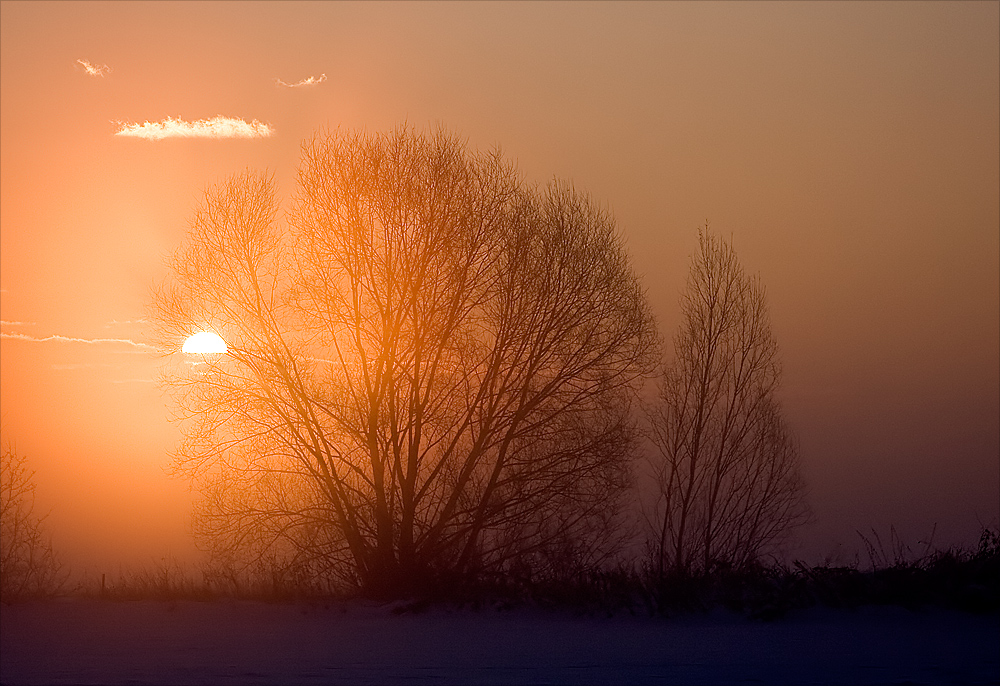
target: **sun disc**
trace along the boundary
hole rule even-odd
[[[186,353],[203,354],[219,354],[226,353],[228,349],[224,340],[216,334],[211,332],[199,332],[187,338],[183,345],[182,352]]]

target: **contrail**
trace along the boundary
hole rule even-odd
[[[70,342],[90,344],[111,343],[129,345],[143,350],[158,351],[154,346],[126,339],[101,338],[89,339],[52,335],[44,338],[40,338],[18,333],[10,333],[0,332],[0,338],[29,341],[32,342],[47,342],[51,341],[64,342]]]

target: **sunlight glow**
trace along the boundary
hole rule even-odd
[[[257,120],[249,122],[242,119],[217,116],[213,118],[188,122],[179,118],[168,117],[160,122],[128,123],[117,122],[120,128],[113,134],[117,136],[143,138],[154,140],[175,137],[198,138],[258,138],[271,136],[274,132],[272,127]]]
[[[224,340],[216,334],[211,332],[200,332],[191,336],[186,339],[182,349],[183,353],[204,354],[221,354],[226,353],[228,349]]]

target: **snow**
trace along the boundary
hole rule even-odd
[[[0,608],[0,681],[4,684],[636,684],[936,684],[1000,682],[1000,618],[929,609],[915,612],[895,607],[799,610],[776,622],[765,623],[722,612],[657,618],[624,615],[587,617],[532,609],[470,611],[435,608],[421,614],[393,614],[393,606],[357,601],[320,604],[284,604],[242,601],[106,601],[76,598],[15,604]]]

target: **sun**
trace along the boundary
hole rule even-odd
[[[187,338],[183,345],[182,352],[186,353],[203,354],[219,354],[226,353],[228,349],[224,340],[216,334],[211,332],[199,332]]]

